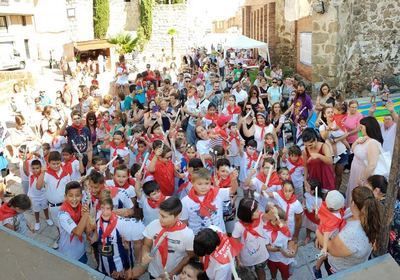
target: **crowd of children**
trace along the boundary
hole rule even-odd
[[[17,195],[0,207],[0,223],[16,232],[23,222],[20,214],[32,207],[35,217],[34,231],[41,230],[40,214],[43,210],[47,226],[56,226],[59,236],[53,247],[69,258],[86,263],[91,251],[97,270],[115,279],[135,279],[147,272],[151,279],[239,279],[238,273],[243,275],[253,270],[257,276],[241,279],[266,279],[266,267],[274,280],[280,272],[281,279],[288,279],[292,273],[299,244],[310,242],[312,232],[320,231],[324,236],[324,242],[314,273],[321,278],[320,267],[327,253],[327,240],[344,226],[344,198],[337,190],[327,192],[316,178],[304,177],[305,160],[301,135],[307,126],[304,110],[293,109],[289,100],[287,117],[279,118],[279,131],[271,122],[270,110],[267,104],[254,107],[249,96],[247,103],[238,102],[239,93],[228,89],[221,92],[212,89],[219,76],[207,69],[204,74],[200,68],[197,76],[179,75],[175,90],[169,80],[147,81],[140,76],[126,97],[119,94],[113,107],[100,111],[72,110],[54,136],[44,133],[43,139],[52,139],[36,149],[26,146],[20,151],[21,169],[25,194]],[[340,132],[331,139],[325,137],[333,155],[337,154],[338,142],[334,139],[342,136],[341,125],[343,113],[338,107],[331,120],[322,116],[321,136],[325,130]],[[163,107],[175,97],[178,101],[179,108]],[[301,227],[307,229],[306,240],[298,240]],[[284,128],[284,122],[291,122],[289,131]],[[98,123],[93,132],[91,121]],[[131,104],[121,106],[129,98]],[[143,113],[143,104],[149,109]],[[147,98],[141,99],[142,91]],[[200,71],[204,80],[199,80]],[[202,92],[206,87],[207,97]],[[167,99],[164,92],[170,93]],[[60,137],[64,138],[59,146]]]

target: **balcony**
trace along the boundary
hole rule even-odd
[[[34,5],[34,0],[0,0],[0,14],[15,15],[33,15],[35,6]]]

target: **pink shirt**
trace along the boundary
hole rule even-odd
[[[364,116],[360,113],[358,112],[354,115],[352,115],[348,114],[343,123],[347,130],[347,131],[351,131],[355,129],[359,124],[360,121],[363,117]],[[350,144],[355,142],[357,140],[358,136],[358,134],[356,133],[347,137],[347,140]]]

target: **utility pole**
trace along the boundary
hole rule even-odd
[[[400,184],[400,127],[400,118],[397,123],[397,127],[396,136],[392,158],[392,160],[386,196],[381,230],[380,235],[379,244],[378,255],[382,255],[387,253],[388,246],[389,242],[389,238],[390,226],[393,220],[394,206],[397,198],[397,194]]]

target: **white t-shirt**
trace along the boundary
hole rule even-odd
[[[37,180],[36,177],[32,183],[33,184],[29,184],[29,187],[27,195],[28,195],[31,200],[39,200],[46,199],[45,190],[45,188],[41,188],[39,191],[36,187]],[[29,180],[30,182],[30,177],[33,175],[30,175]]]
[[[79,181],[81,177],[81,175],[79,165],[79,160],[75,159],[71,164],[72,168],[71,180],[74,181]],[[65,166],[65,163],[63,163],[63,166]]]
[[[72,219],[69,213],[60,210],[58,214],[59,223],[60,225],[59,230],[60,228],[59,252],[63,254],[69,258],[71,258],[75,260],[79,260],[85,253],[85,242],[84,244],[85,237],[84,233],[82,236],[82,243],[76,235],[74,235],[72,241],[70,238],[72,231],[78,226]]]
[[[232,92],[232,93],[236,98],[236,104],[241,103],[239,102],[244,102],[248,97],[248,95],[246,91],[242,89],[238,92],[235,88]]]
[[[167,272],[171,272],[181,262],[183,258],[187,256],[187,251],[193,251],[193,244],[194,236],[193,232],[190,228],[186,227],[180,231],[170,232],[167,234],[168,242],[168,254],[166,266],[165,268]],[[158,219],[151,222],[144,230],[143,235],[147,238],[153,240],[153,247],[158,245],[154,243],[157,236],[162,229],[161,225]],[[157,250],[157,254],[149,265],[148,272],[154,277],[161,276],[164,272],[164,267],[162,267],[161,256]]]
[[[46,143],[50,144],[50,150],[53,151],[57,151],[61,153],[62,149],[64,144],[67,144],[67,141],[65,137],[63,136],[58,136],[54,139],[50,134],[46,133],[42,136],[42,140],[45,144]]]
[[[218,194],[215,199],[212,203],[217,209],[212,213],[210,217],[201,217],[199,213],[200,205],[192,200],[189,196],[184,197],[182,200],[183,207],[181,215],[181,220],[188,220],[188,225],[196,235],[201,229],[206,228],[212,225],[216,226],[220,228],[222,232],[226,232],[225,225],[223,218],[223,209],[224,201],[230,200],[230,188],[219,189]],[[199,200],[202,201],[204,200],[204,196],[199,196]]]
[[[217,262],[211,255],[208,267],[206,271],[207,277],[211,280],[231,280],[232,278],[232,273],[231,268],[229,263],[225,264],[221,264]]]
[[[63,177],[59,180],[51,175],[47,172],[46,172],[44,176],[45,192],[47,200],[51,203],[54,204],[62,203],[64,201],[65,189],[66,184],[72,180],[70,175],[67,175]],[[63,172],[61,168],[58,172],[58,177]]]
[[[301,189],[303,188],[304,178],[304,167],[302,166],[296,167],[288,160],[285,162],[283,162],[282,166],[287,167],[289,170],[290,172],[293,168],[294,170],[294,171],[290,176],[292,181],[295,188],[296,189]]]
[[[274,128],[273,124],[269,124],[268,126],[264,127],[264,132],[262,128],[262,127],[259,126],[255,124],[254,137],[254,139],[257,143],[257,151],[260,152],[261,152],[264,146],[264,138],[266,134],[271,133],[273,132],[275,128]]]
[[[396,137],[396,131],[397,125],[395,122],[389,129],[385,129],[383,123],[380,123],[381,130],[382,136],[384,141],[382,147],[383,151],[392,153],[390,154],[392,155],[393,153],[394,145]]]
[[[253,177],[251,182],[252,184],[250,188],[260,195],[255,197],[255,199],[258,203],[260,209],[264,212],[269,201],[270,202],[275,202],[275,199],[268,197],[262,193],[261,192],[264,183],[257,178],[258,177]],[[267,191],[270,192],[276,192],[280,190],[281,190],[282,186],[280,185],[273,185],[269,187],[268,187]]]
[[[125,189],[124,188],[120,188],[121,187],[116,186],[113,180],[107,180],[106,183],[107,186],[113,187],[117,187],[120,189],[125,190],[129,197],[132,198],[136,197],[136,193],[134,187],[131,185],[129,185],[129,187]]]
[[[346,147],[341,141],[337,141],[339,142],[336,142],[337,155],[340,155],[346,152]],[[338,129],[340,130],[332,131],[329,134],[329,135],[335,138],[343,136],[345,134],[342,130]],[[326,129],[325,125],[321,125],[319,128],[319,131],[322,132],[326,130]]]
[[[276,241],[272,241],[272,231],[264,230],[264,235],[271,245],[275,247],[279,247],[283,249],[288,249],[288,243],[291,239],[291,238],[283,234],[283,233],[279,231],[275,240]],[[280,262],[285,264],[289,264],[293,262],[294,262],[295,258],[290,258],[283,256],[281,252],[277,251],[279,252],[269,252],[269,260],[270,260],[274,262]]]
[[[297,199],[295,202],[290,205],[289,209],[289,213],[286,213],[288,218],[287,219],[287,225],[290,231],[291,235],[293,235],[295,230],[295,214],[299,214],[303,213],[303,208],[301,204]],[[282,198],[277,192],[273,192],[274,199],[275,199],[280,207],[286,212],[287,206],[287,205],[286,201],[282,199]]]
[[[211,145],[211,140],[198,140],[196,144],[197,151],[199,154],[200,155],[208,155]]]
[[[148,199],[145,194],[142,194],[142,195],[138,201],[139,207],[143,209],[143,222],[145,226],[149,225],[151,222],[159,218],[159,208],[153,208],[149,205],[148,200]]]
[[[263,228],[264,224],[261,219],[259,226],[255,229],[262,237],[255,236],[248,231],[246,241],[244,238],[245,227],[238,221],[235,224],[232,234],[232,238],[240,238],[241,242],[244,246],[240,253],[240,257],[241,263],[245,266],[253,266],[261,263],[267,260],[269,256],[266,246],[270,242],[265,238],[263,238]]]

